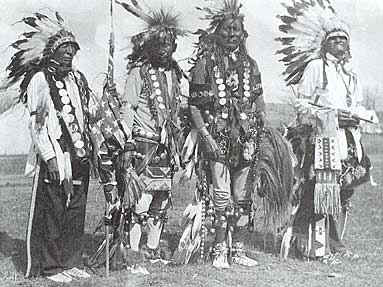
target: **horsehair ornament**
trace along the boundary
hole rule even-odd
[[[277,51],[276,54],[281,55],[280,61],[284,63],[285,69],[283,73],[287,85],[294,85],[298,83],[302,77],[304,71],[309,62],[315,59],[323,58],[323,44],[329,37],[340,35],[346,37],[349,41],[349,28],[345,22],[339,18],[329,0],[292,0],[292,6],[282,3],[282,5],[286,10],[286,15],[277,15],[281,22],[279,29],[283,34],[275,40],[281,43],[283,48]]]
[[[195,7],[206,14],[200,19],[205,20],[211,21],[207,30],[209,32],[214,32],[225,19],[230,18],[242,18],[245,16],[239,12],[242,7],[242,5],[239,0],[214,0],[216,1],[209,0],[205,0],[205,2],[210,2],[209,7]]]
[[[122,6],[127,11],[144,22],[146,26],[143,31],[131,37],[131,42],[133,45],[133,53],[127,57],[132,63],[143,61],[143,50],[146,43],[152,39],[159,36],[161,37],[165,34],[170,34],[175,39],[179,36],[184,36],[188,34],[187,30],[181,28],[179,14],[173,14],[171,10],[167,10],[163,8],[157,9],[147,7],[143,1],[133,0],[126,2],[116,0],[116,3]],[[143,5],[139,5],[141,1]]]

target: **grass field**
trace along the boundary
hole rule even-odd
[[[90,280],[82,281],[73,281],[70,286],[184,286],[311,286],[383,286],[383,232],[382,225],[383,213],[382,209],[383,195],[380,185],[374,188],[368,184],[356,192],[353,198],[353,207],[345,238],[345,242],[351,250],[359,254],[361,258],[356,261],[344,260],[343,265],[331,266],[324,265],[318,262],[306,262],[291,257],[286,261],[282,261],[269,250],[264,251],[260,246],[252,243],[254,238],[249,238],[249,248],[259,261],[259,266],[252,268],[233,267],[229,270],[219,271],[213,268],[210,263],[177,267],[156,265],[147,267],[151,274],[147,276],[134,275],[126,271],[114,271],[108,279],[102,276],[102,268],[99,275],[94,275]],[[27,280],[23,278],[25,246],[24,235],[27,223],[31,186],[31,181],[19,175],[1,175],[0,180],[0,286],[68,286],[51,283],[44,279]],[[93,181],[88,199],[86,225],[86,232],[90,247],[96,238],[92,234],[93,228],[100,217],[100,210],[103,210],[103,195],[99,190],[98,183]],[[190,199],[193,186],[192,182],[184,186],[176,187],[174,193],[174,208],[169,212],[170,218],[167,230],[171,233],[180,232],[179,219],[184,208]],[[375,136],[367,136],[364,141],[368,152],[374,164],[373,176],[376,182],[383,184],[383,137]]]

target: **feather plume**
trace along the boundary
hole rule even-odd
[[[117,162],[116,173],[116,178],[118,185],[119,194],[124,197],[124,204],[126,208],[132,208],[137,203],[146,187],[143,181],[139,177],[135,169],[131,165],[131,159],[126,153],[122,153],[124,154],[119,155]]]
[[[37,28],[36,19],[37,18],[31,17],[24,17],[22,20],[24,23],[34,28]]]
[[[184,230],[179,242],[178,246],[174,254],[173,259],[176,264],[187,264],[190,260],[191,256],[197,252],[200,246],[201,242],[202,213],[202,202],[195,199],[193,203],[188,205],[185,210],[183,214],[182,225]]]
[[[201,237],[199,234],[193,239],[191,239],[192,225],[191,223],[186,226],[182,235],[180,239],[179,244],[173,255],[173,261],[177,264],[185,264],[189,263],[190,259],[194,253],[195,254],[199,249],[201,244]]]
[[[56,10],[55,14],[56,18],[59,23],[64,23],[64,20],[58,12]]]
[[[296,18],[295,17],[287,16],[282,16],[278,15],[277,18],[278,18],[283,22],[288,25],[296,21]]]
[[[35,13],[34,13],[37,19],[39,20],[43,19],[47,19],[48,17],[45,15],[37,12]]]
[[[149,23],[151,18],[148,14],[144,12],[140,6],[138,5],[137,1],[131,1],[133,5],[133,6],[125,2],[116,1],[116,3],[120,5],[126,10],[130,13],[144,21],[144,22]]]
[[[179,15],[173,13],[169,10],[162,9],[156,10],[150,10],[146,12],[143,9],[139,4],[138,1],[131,1],[132,5],[125,2],[116,1],[116,3],[122,6],[126,10],[146,23],[147,27],[143,33],[152,33],[154,34],[166,29],[170,31],[176,36],[183,36],[188,32],[180,28]]]

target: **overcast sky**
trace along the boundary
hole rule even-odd
[[[51,9],[59,11],[77,37],[81,47],[78,57],[79,68],[85,73],[95,91],[99,90],[101,75],[106,71],[107,63],[107,47],[109,24],[110,19],[108,14],[109,0],[0,0],[0,69],[4,70],[12,51],[8,46],[17,36],[21,32],[25,31],[25,24],[13,24],[22,18],[36,11],[49,14]],[[339,14],[349,23],[351,30],[351,46],[354,63],[360,75],[363,85],[383,90],[383,59],[381,55],[383,40],[381,27],[383,27],[383,0],[332,0],[333,5]],[[242,0],[246,24],[249,35],[247,44],[249,52],[257,61],[262,73],[266,101],[284,101],[287,97],[289,92],[285,87],[281,77],[282,67],[274,53],[279,48],[274,38],[278,36],[278,19],[274,16],[284,12],[279,0]],[[120,6],[115,6],[115,22],[117,42],[116,63],[116,81],[120,86],[123,81],[126,62],[122,59],[129,51],[129,37],[140,31],[142,22],[122,9]],[[204,0],[144,0],[147,5],[158,7],[162,5],[171,7],[181,15],[181,23],[186,29],[193,30],[205,27],[206,23],[200,20],[201,13],[194,8],[198,5],[203,5]],[[190,56],[193,51],[192,45],[196,38],[189,37],[178,40],[178,51],[175,55],[176,59],[184,59]],[[0,126],[0,138],[4,136],[2,130]],[[186,61],[182,61],[182,66],[186,68]],[[382,108],[383,100],[379,100]],[[290,0],[283,0],[288,4]]]
[[[5,47],[26,27],[22,24],[11,24],[35,11],[49,13],[49,8],[59,11],[77,36],[82,49],[78,56],[80,69],[86,74],[92,83],[100,79],[97,76],[106,71],[107,55],[107,45],[109,25],[109,20],[108,10],[109,0],[0,0],[0,54],[0,68],[4,67],[9,61],[10,49]],[[380,54],[383,40],[381,28],[383,24],[383,1],[375,0],[332,0],[333,4],[340,15],[351,25],[351,45],[354,62],[365,85],[375,86],[382,82],[383,76],[383,61]],[[246,26],[249,33],[248,48],[253,57],[257,60],[263,75],[266,100],[281,100],[284,96],[281,90],[285,86],[280,76],[282,68],[274,54],[279,45],[273,41],[278,35],[278,20],[275,16],[283,11],[279,0],[242,0],[243,6],[243,11],[246,15]],[[115,21],[117,41],[116,70],[118,83],[122,81],[125,64],[123,58],[128,52],[129,44],[128,37],[139,31],[142,26],[142,22],[119,7],[115,7]],[[171,7],[181,15],[181,22],[186,29],[194,30],[207,24],[199,20],[200,12],[193,7],[203,4],[204,0],[144,0],[149,5],[158,7],[162,5]],[[183,59],[190,56],[193,51],[192,44],[196,40],[192,37],[180,39],[176,59]]]

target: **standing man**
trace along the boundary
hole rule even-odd
[[[99,144],[92,139],[102,137],[101,132],[96,132],[91,126],[97,121],[96,114],[98,107],[93,97],[83,74],[72,66],[73,59],[80,47],[73,34],[65,27],[64,22],[57,12],[55,20],[37,12],[31,17],[24,17],[22,21],[34,29],[23,34],[21,38],[11,45],[18,50],[12,58],[8,68],[8,77],[1,87],[5,89],[20,81],[20,102],[25,103],[30,114],[30,121],[29,125],[32,139],[32,146],[26,168],[26,174],[34,175],[32,196],[27,233],[27,267],[26,276],[43,275],[55,282],[70,282],[73,277],[88,278],[89,274],[75,267],[82,266],[82,252],[87,195],[89,186],[90,168],[96,164],[92,159]],[[110,128],[111,134],[116,130]]]
[[[248,54],[245,46],[247,35],[244,25],[244,17],[240,12],[241,5],[237,1],[225,0],[221,9],[203,9],[208,13],[205,18],[211,20],[208,30],[201,32],[198,54],[191,72],[190,95],[189,103],[191,116],[194,127],[198,130],[201,142],[201,159],[209,162],[208,168],[213,187],[212,199],[214,204],[215,216],[214,228],[216,234],[213,253],[213,266],[220,268],[229,268],[228,231],[233,228],[232,259],[233,263],[249,266],[254,266],[258,262],[246,256],[240,230],[247,226],[247,216],[251,208],[251,195],[246,190],[246,183],[251,163],[256,149],[257,135],[263,125],[265,113],[265,106],[262,94],[261,74],[256,63]],[[233,195],[234,210],[239,211],[239,215],[229,221],[229,214],[232,207],[230,202]]]
[[[160,259],[159,246],[160,239],[167,217],[167,211],[171,204],[171,192],[174,172],[179,168],[180,139],[181,133],[179,115],[181,106],[186,107],[186,97],[188,84],[184,74],[172,56],[177,47],[176,40],[178,36],[182,36],[186,33],[179,28],[178,17],[162,9],[145,12],[138,6],[121,3],[124,8],[147,24],[147,28],[142,32],[132,37],[131,42],[133,46],[132,52],[128,57],[128,75],[126,80],[124,92],[121,96],[121,118],[132,131],[132,136],[135,142],[137,158],[134,164],[136,171],[145,187],[141,197],[131,213],[130,228],[130,245],[133,251],[142,250],[147,259]],[[141,249],[140,243],[143,226],[147,226],[148,231],[146,245]],[[181,88],[186,86],[186,90]]]
[[[357,115],[361,109],[362,95],[358,77],[351,67],[350,34],[347,25],[339,19],[329,1],[311,1],[313,2],[294,1],[294,7],[286,7],[289,15],[279,17],[283,22],[279,29],[288,34],[278,39],[285,47],[277,52],[283,55],[282,61],[286,63],[287,85],[297,85],[297,94],[296,107],[298,115],[297,126],[290,129],[288,136],[291,141],[299,162],[297,175],[301,177],[301,190],[303,197],[294,224],[294,230],[298,238],[298,247],[304,256],[320,259],[327,263],[336,263],[340,261],[332,254],[351,255],[342,242],[350,200],[354,188],[369,179],[370,162],[361,144],[361,136],[359,126],[360,119]]]

